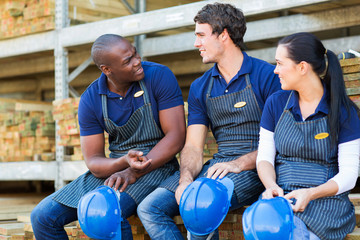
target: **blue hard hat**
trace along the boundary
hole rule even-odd
[[[181,196],[179,208],[182,219],[187,230],[191,233],[197,235],[206,235],[217,229],[224,219],[229,209],[234,186],[232,179],[225,177],[221,179],[198,178],[187,187]]]
[[[115,191],[111,188],[107,186],[103,185],[88,193],[81,198],[79,202],[77,210],[78,220],[82,230],[89,237],[94,239],[109,240],[121,240],[121,210],[118,196],[117,196]]]
[[[282,197],[276,197],[271,199],[263,199],[259,200],[253,204],[245,210],[243,215],[242,220],[244,236],[246,240],[276,240],[280,239],[285,240],[293,240],[293,228],[294,230],[293,217],[294,217],[292,208],[288,200]]]

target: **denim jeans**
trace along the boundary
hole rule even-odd
[[[179,214],[179,206],[176,201],[174,193],[164,188],[157,188],[142,201],[139,205],[137,211],[138,215],[142,222],[151,239],[164,240],[177,239],[184,239],[183,236],[177,227],[172,218]],[[231,201],[231,209],[235,209],[239,207],[238,202],[234,194]],[[197,240],[207,239],[208,235],[200,236],[196,236],[192,234],[190,239]],[[216,229],[211,239],[215,240],[219,239],[218,231]]]
[[[312,231],[310,231],[302,220],[296,216],[294,216],[294,228],[295,226],[293,233],[293,240],[320,240],[320,238],[315,235]]]
[[[33,210],[31,214],[31,221],[35,237],[38,240],[62,240],[69,239],[64,229],[65,225],[77,220],[77,209],[66,206],[57,202],[52,199],[54,194],[54,193],[47,197],[42,200]],[[122,192],[120,195],[120,199],[121,213],[123,220],[121,224],[122,239],[133,239],[130,224],[126,219],[132,215],[136,213],[136,204],[134,200],[126,193]]]

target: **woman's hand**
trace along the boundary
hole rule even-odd
[[[266,189],[262,194],[262,198],[265,199],[269,199],[279,196],[283,197],[284,196],[283,189],[278,186],[279,185],[275,185],[273,186],[272,186]]]
[[[296,198],[296,204],[292,206],[294,212],[303,212],[308,204],[312,199],[312,192],[311,188],[303,188],[305,189],[301,189],[295,190],[289,193],[284,196],[285,198],[290,200],[294,198],[295,200]]]

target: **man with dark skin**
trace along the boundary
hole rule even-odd
[[[182,95],[175,77],[171,71],[165,66],[150,62],[142,62],[139,55],[129,41],[117,35],[111,34],[106,34],[99,37],[94,43],[91,51],[93,60],[102,72],[101,76],[90,85],[81,97],[78,111],[82,151],[89,171],[84,174],[63,188],[44,199],[32,212],[31,219],[36,239],[68,239],[63,227],[70,222],[77,220],[77,205],[82,196],[104,184],[120,190],[120,198],[121,214],[124,220],[121,224],[122,239],[132,239],[131,227],[126,219],[135,213],[138,204],[165,179],[178,169],[178,164],[175,156],[183,146],[185,138],[185,120]],[[110,158],[106,157],[104,150],[105,144],[104,131],[109,132]]]

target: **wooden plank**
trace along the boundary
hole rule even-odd
[[[69,8],[69,18],[72,19],[81,21],[86,22],[91,22],[100,21],[104,20],[109,19],[120,17],[120,15],[116,14],[106,13],[97,11],[97,9],[87,9],[74,6]]]
[[[15,233],[17,234],[12,234],[11,236],[11,240],[24,240],[25,238],[25,233]]]
[[[355,229],[352,233],[348,234],[345,238],[345,240],[360,240],[360,230],[359,228],[355,228]]]
[[[354,65],[359,65],[360,63],[360,58],[352,58],[350,59],[346,59],[340,60],[340,64],[342,67]]]
[[[150,240],[150,239],[149,235],[145,234],[134,234],[133,236],[133,240]]]
[[[20,222],[27,223],[31,222],[30,214],[21,214],[17,216],[17,221]]]
[[[360,80],[360,73],[353,73],[349,74],[344,74],[344,79],[345,81]]]
[[[73,230],[78,228],[75,226],[65,226],[64,228],[68,236],[71,236],[73,231],[75,231]]]
[[[33,229],[31,223],[24,223],[24,231],[27,232],[33,232]]]
[[[243,230],[242,225],[242,223],[222,223],[219,227],[219,231],[223,230],[227,231],[231,230],[235,230],[242,231]]]
[[[358,65],[353,65],[342,67],[343,72],[344,74],[349,73],[353,73],[360,72],[360,64]]]
[[[348,88],[360,88],[360,79],[358,80],[345,81],[345,87]]]
[[[29,232],[25,231],[25,239],[27,240],[31,240],[35,239],[34,236],[33,232]]]
[[[360,88],[347,88],[346,90],[347,94],[351,96],[352,95],[356,95],[360,94]]]
[[[1,235],[0,236],[0,240],[11,240],[11,236]]]
[[[180,215],[179,216],[175,216],[173,219],[176,225],[183,224],[183,221]]]
[[[352,202],[354,206],[360,206],[360,193],[351,193],[350,195],[349,193],[349,198],[351,202]]]
[[[128,10],[121,2],[122,1],[110,1],[96,0],[92,0],[92,2],[88,1],[80,0],[70,0],[69,3],[69,7],[74,7],[74,6],[86,9],[95,10],[95,11],[107,13],[112,14],[119,16],[123,16],[131,14]]]
[[[356,226],[360,226],[360,206],[355,206],[355,212],[356,222]]]
[[[44,103],[46,102],[40,103],[23,103],[17,102],[15,106],[15,110],[18,111],[52,111],[53,109],[52,103]]]
[[[145,234],[145,228],[141,225],[142,226],[138,225],[131,225],[131,231],[133,235],[136,234]]]
[[[20,213],[27,212],[31,212],[32,210],[37,204],[26,204],[22,205],[12,205],[11,209],[9,206],[10,205],[0,206],[0,214],[7,213],[15,213],[19,212]]]
[[[360,95],[352,95],[354,96],[349,96],[350,99],[355,103],[360,102]]]
[[[23,215],[32,213],[31,212],[31,210],[27,211],[21,212],[12,212],[4,213],[0,213],[0,220],[16,220],[18,216],[19,215]]]
[[[0,224],[0,234],[4,235],[8,235],[8,236],[15,233],[22,233],[24,232],[24,228],[25,224],[23,223],[12,223],[8,224]]]
[[[245,240],[244,235],[243,237],[243,232],[241,231],[234,230],[236,231],[231,230],[229,231],[219,231],[219,237],[220,239],[235,240]]]

